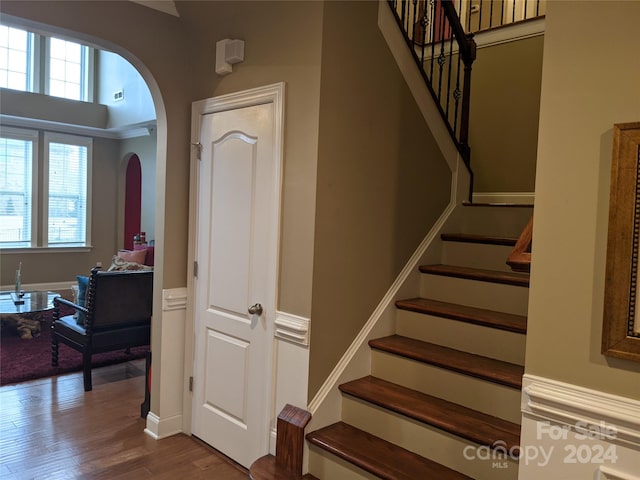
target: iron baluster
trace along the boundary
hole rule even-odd
[[[493,26],[493,0],[491,0],[491,5],[489,9],[489,28],[492,28]]]

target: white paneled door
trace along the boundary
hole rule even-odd
[[[236,103],[238,96],[232,96],[231,104],[204,101],[195,103],[194,123],[199,130],[200,155],[198,178],[198,201],[196,255],[198,270],[195,285],[195,352],[192,433],[246,467],[261,456],[268,453],[271,412],[273,328],[275,316],[281,150],[279,146],[281,129],[278,111],[282,103],[273,101],[246,106]],[[207,105],[214,111],[207,113]]]

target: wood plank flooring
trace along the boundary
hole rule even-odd
[[[46,479],[83,479],[100,480],[149,479],[172,480],[177,479],[248,480],[248,471],[197,439],[181,434],[157,441],[143,433],[146,423],[140,416],[140,404],[143,399],[144,377],[144,360],[93,370],[93,391],[84,393],[81,373],[77,373],[1,387],[0,392],[0,476],[3,480]]]

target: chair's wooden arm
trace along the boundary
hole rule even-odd
[[[61,297],[58,297],[54,298],[54,310],[58,311],[59,309],[59,305],[62,304],[72,308],[77,311],[82,312],[86,314],[88,313],[88,309],[84,307],[74,303]]]

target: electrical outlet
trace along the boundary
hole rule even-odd
[[[124,92],[123,90],[119,90],[119,91],[114,92],[113,96],[113,100],[116,101],[122,101],[124,98]]]
[[[102,262],[98,261],[97,263],[96,261],[96,267],[100,267],[101,269],[102,265]]]

